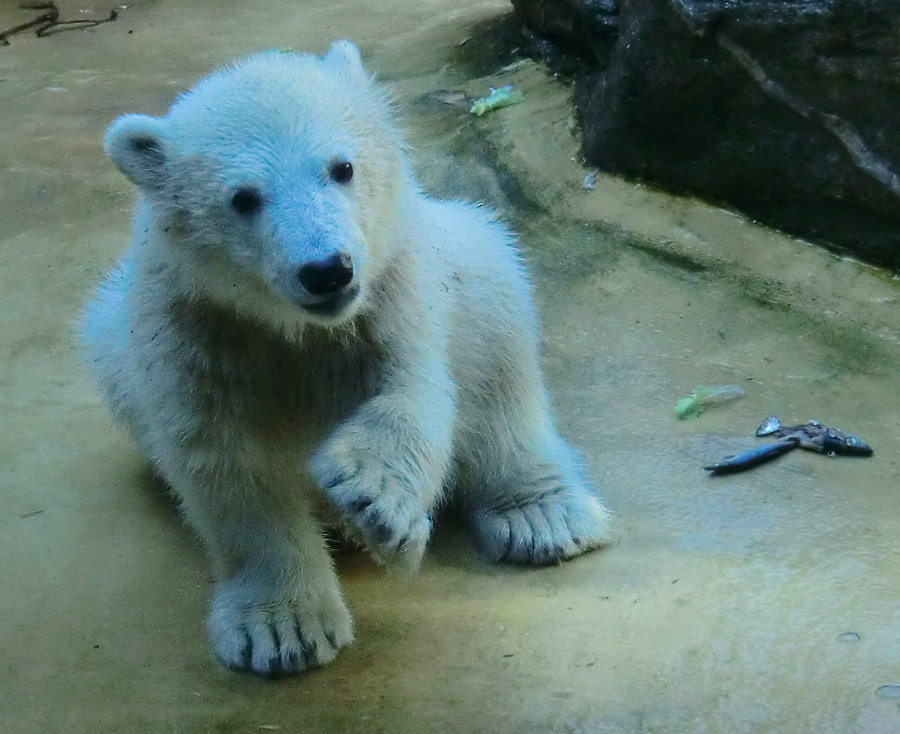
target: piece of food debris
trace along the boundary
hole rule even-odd
[[[470,110],[471,113],[479,117],[492,110],[517,104],[523,101],[523,93],[514,90],[508,85],[500,88],[491,88],[491,94],[486,97],[475,100]]]
[[[690,396],[680,399],[675,406],[675,411],[680,419],[690,419],[698,417],[706,407],[739,398],[745,395],[745,391],[737,385],[715,385],[707,386],[699,385],[691,392]]]

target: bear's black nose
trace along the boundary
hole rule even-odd
[[[312,262],[305,265],[299,270],[298,277],[303,287],[310,295],[317,296],[333,295],[341,290],[351,282],[353,277],[353,267],[351,255],[344,253],[338,253],[322,260]]]

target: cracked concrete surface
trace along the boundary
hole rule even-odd
[[[479,78],[460,60],[457,45],[480,22],[507,13],[505,2],[370,0],[251,3],[160,0],[129,4],[114,24],[47,37],[17,36],[0,53],[0,397],[4,419],[0,441],[0,632],[0,731],[7,732],[687,732],[900,732],[900,706],[875,690],[900,681],[900,432],[897,381],[900,284],[887,273],[841,259],[722,210],[603,176],[586,192],[569,123],[569,91],[529,62]],[[132,191],[103,156],[99,141],[110,120],[127,110],[161,114],[175,94],[221,63],[261,48],[288,47],[319,52],[338,36],[358,41],[370,66],[397,88],[421,179],[435,193],[487,199],[520,231],[542,312],[545,367],[563,431],[580,450],[616,518],[612,546],[556,568],[528,570],[483,564],[459,527],[441,528],[416,579],[386,576],[361,553],[342,551],[338,563],[359,639],[328,668],[294,679],[266,681],[221,670],[203,634],[209,575],[201,552],[155,484],[130,439],[114,427],[77,360],[72,335],[81,303],[127,243]],[[872,459],[831,458],[798,451],[746,474],[710,479],[701,466],[758,443],[752,430],[770,412],[791,423],[815,418],[859,434],[876,448]],[[691,421],[677,421],[672,406],[696,384],[739,383],[748,395]],[[475,97],[508,82],[525,92],[525,102],[474,121],[451,90]],[[65,15],[103,14],[113,3],[60,3]],[[29,16],[11,4],[2,5],[0,28]]]

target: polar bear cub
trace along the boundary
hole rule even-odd
[[[352,625],[323,536],[322,524],[331,512],[380,561],[415,569],[424,551],[437,505],[451,492],[468,517],[477,543],[490,559],[536,565],[562,561],[603,543],[608,515],[583,477],[576,455],[556,431],[539,367],[537,325],[529,284],[509,233],[484,207],[427,198],[413,179],[387,94],[365,72],[355,45],[338,41],[323,58],[284,52],[264,52],[210,76],[175,102],[166,117],[127,115],[113,122],[104,141],[108,156],[138,189],[131,247],[88,307],[82,330],[83,350],[115,415],[126,424],[181,503],[186,519],[202,538],[214,568],[215,584],[207,631],[223,664],[264,674],[292,673],[327,663],[353,639]]]

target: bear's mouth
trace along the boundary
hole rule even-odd
[[[332,317],[336,316],[354,301],[359,294],[360,288],[357,284],[321,301],[311,304],[304,304],[303,308],[307,311],[317,316],[328,317]]]

